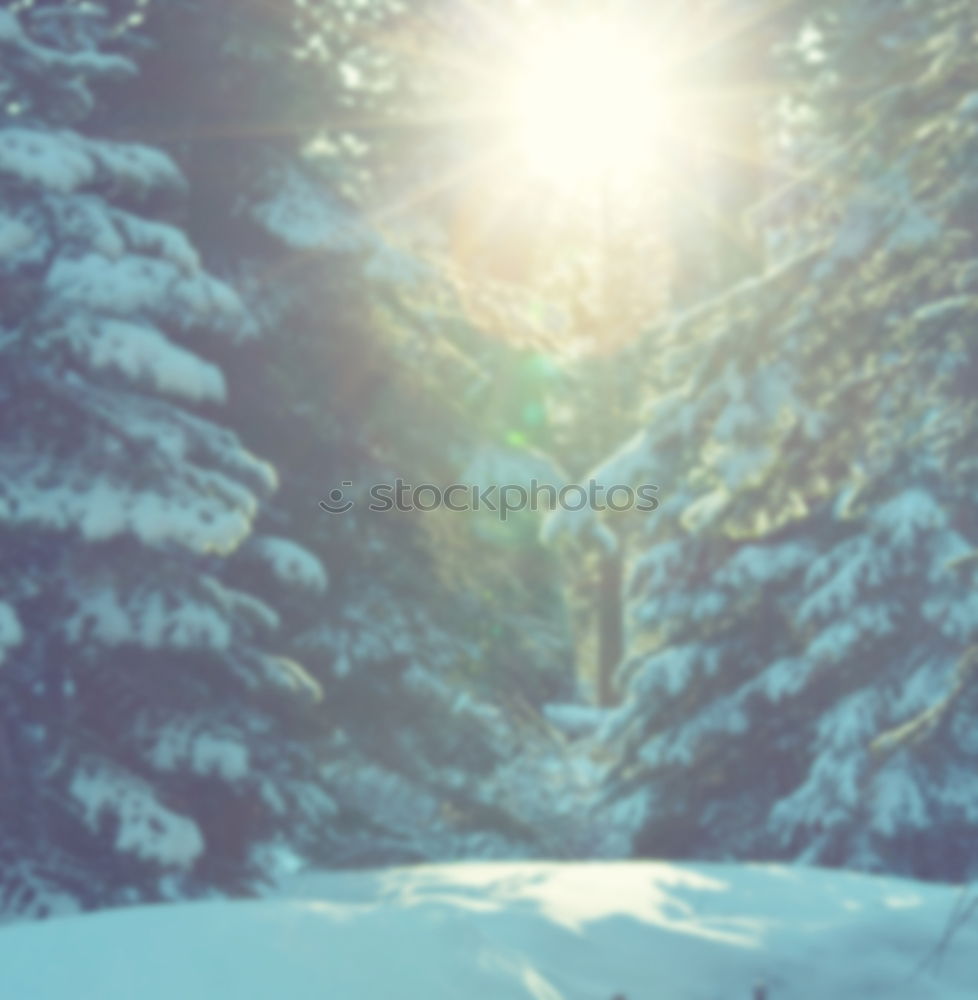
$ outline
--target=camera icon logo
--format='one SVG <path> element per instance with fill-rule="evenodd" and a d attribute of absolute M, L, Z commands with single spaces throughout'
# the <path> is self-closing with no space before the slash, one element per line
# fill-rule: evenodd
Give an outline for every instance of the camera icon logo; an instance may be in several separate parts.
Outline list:
<path fill-rule="evenodd" d="M 335 488 L 330 491 L 327 499 L 319 499 L 319 506 L 328 513 L 335 514 L 345 513 L 354 507 L 353 501 L 345 499 L 343 489 Z M 351 488 L 353 484 L 351 481 L 345 481 L 340 484 L 344 488 Z"/>

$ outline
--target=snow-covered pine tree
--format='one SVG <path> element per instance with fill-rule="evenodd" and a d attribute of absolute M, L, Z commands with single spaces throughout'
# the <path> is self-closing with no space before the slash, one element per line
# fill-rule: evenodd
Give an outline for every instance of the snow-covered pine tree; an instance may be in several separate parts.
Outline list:
<path fill-rule="evenodd" d="M 807 14 L 794 59 L 802 83 L 788 135 L 792 153 L 810 165 L 802 199 L 797 180 L 764 208 L 780 221 L 767 243 L 777 249 L 766 274 L 678 317 L 671 329 L 657 330 L 663 394 L 635 456 L 668 488 L 634 572 L 635 632 L 623 674 L 630 696 L 603 734 L 619 748 L 606 818 L 639 853 L 791 857 L 944 878 L 965 877 L 978 863 L 973 688 L 962 688 L 930 738 L 883 755 L 873 750 L 877 736 L 913 720 L 943 697 L 978 634 L 978 602 L 972 552 L 976 543 L 974 378 L 975 250 L 973 159 L 977 148 L 973 5 L 948 0 L 924 9 L 913 3 L 820 3 Z"/>
<path fill-rule="evenodd" d="M 196 353 L 210 337 L 235 342 L 254 333 L 254 323 L 232 289 L 203 270 L 196 252 L 180 230 L 164 220 L 187 194 L 182 176 L 169 157 L 148 146 L 97 139 L 82 130 L 98 85 L 134 75 L 131 61 L 102 51 L 104 24 L 97 4 L 2 5 L 0 17 L 0 392 L 3 401 L 0 602 L 4 661 L 0 676 L 0 912 L 42 915 L 57 909 L 245 886 L 262 868 L 261 846 L 302 839 L 303 822 L 319 830 L 334 808 L 318 781 L 312 748 L 294 740 L 318 688 L 297 664 L 266 652 L 279 618 L 268 605 L 227 582 L 227 558 L 247 538 L 259 504 L 276 484 L 273 469 L 247 452 L 233 433 L 211 420 L 227 389 L 221 369 Z"/>
<path fill-rule="evenodd" d="M 313 672 L 327 693 L 316 723 L 327 783 L 339 809 L 336 820 L 307 854 L 320 864 L 336 864 L 533 851 L 536 832 L 516 815 L 532 797 L 506 770 L 524 739 L 492 704 L 511 683 L 537 699 L 564 662 L 560 643 L 538 640 L 539 622 L 504 572 L 505 593 L 472 588 L 478 557 L 468 542 L 468 587 L 444 573 L 444 536 L 416 518 L 367 511 L 371 483 L 447 481 L 463 467 L 474 437 L 468 393 L 486 377 L 471 345 L 477 339 L 450 283 L 417 247 L 416 218 L 390 220 L 383 232 L 366 218 L 396 188 L 393 150 L 417 141 L 403 120 L 400 51 L 383 40 L 407 15 L 395 4 L 310 4 L 294 8 L 236 2 L 150 6 L 140 32 L 148 43 L 139 55 L 142 75 L 104 125 L 138 137 L 145 128 L 172 137 L 166 145 L 187 176 L 193 210 L 187 223 L 207 265 L 234 287 L 256 321 L 260 336 L 234 352 L 213 341 L 206 350 L 229 376 L 233 424 L 257 451 L 275 456 L 281 487 L 259 516 L 255 541 L 244 544 L 227 572 L 238 585 L 263 596 L 271 581 L 250 555 L 282 535 L 297 539 L 331 569 L 328 594 L 290 601 L 282 616 L 292 652 Z M 345 480 L 356 509 L 330 517 L 317 504 Z M 539 682 L 537 665 L 546 656 L 549 678 Z"/>

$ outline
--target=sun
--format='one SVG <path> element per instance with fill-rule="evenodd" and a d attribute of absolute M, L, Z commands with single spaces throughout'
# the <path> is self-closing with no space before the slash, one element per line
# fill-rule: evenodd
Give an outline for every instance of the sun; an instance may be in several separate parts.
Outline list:
<path fill-rule="evenodd" d="M 566 188 L 591 183 L 607 175 L 651 167 L 657 155 L 664 155 L 666 84 L 653 47 L 613 25 L 594 20 L 555 28 L 529 46 L 513 77 L 509 100 L 517 147 L 530 172 Z"/>

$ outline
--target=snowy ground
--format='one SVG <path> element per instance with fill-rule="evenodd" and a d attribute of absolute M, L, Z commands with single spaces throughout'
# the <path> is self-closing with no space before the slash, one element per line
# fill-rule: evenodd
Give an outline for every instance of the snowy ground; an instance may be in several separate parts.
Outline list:
<path fill-rule="evenodd" d="M 940 938 L 959 895 L 952 889 L 830 871 L 769 866 L 727 866 L 600 862 L 579 864 L 475 863 L 298 876 L 279 897 L 257 902 L 202 903 L 121 910 L 0 929 L 0 997 L 7 1000 L 408 1000 L 609 1000 L 618 993 L 630 1000 L 752 1000 L 755 985 L 765 981 L 769 1000 L 930 1000 L 974 1000 L 978 995 L 978 917 L 960 929 L 940 964 L 913 975 Z"/>

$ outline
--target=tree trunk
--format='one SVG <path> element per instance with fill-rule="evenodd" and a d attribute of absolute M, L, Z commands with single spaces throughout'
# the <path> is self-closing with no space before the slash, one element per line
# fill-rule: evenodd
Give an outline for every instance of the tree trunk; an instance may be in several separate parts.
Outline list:
<path fill-rule="evenodd" d="M 617 704 L 618 698 L 614 683 L 614 673 L 622 656 L 624 647 L 623 628 L 623 563 L 620 549 L 613 553 L 602 553 L 600 559 L 598 603 L 598 653 L 597 676 L 597 698 L 599 706 L 608 707 Z"/>

